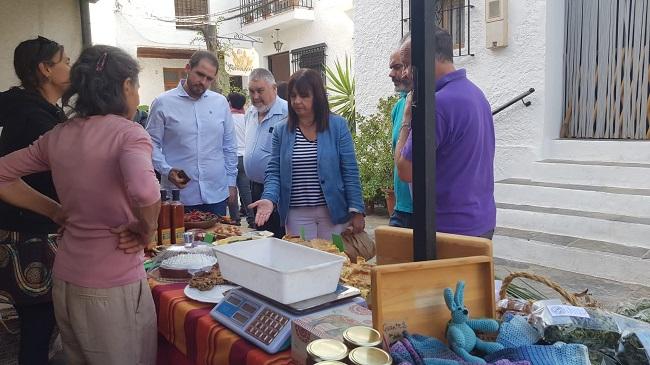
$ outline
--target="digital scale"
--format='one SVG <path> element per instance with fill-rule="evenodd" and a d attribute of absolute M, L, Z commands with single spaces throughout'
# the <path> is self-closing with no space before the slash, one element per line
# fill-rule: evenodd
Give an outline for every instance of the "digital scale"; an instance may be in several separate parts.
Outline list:
<path fill-rule="evenodd" d="M 287 305 L 281 304 L 241 287 L 226 292 L 224 297 L 210 312 L 211 316 L 222 324 L 270 354 L 276 353 L 289 347 L 291 334 L 291 321 L 306 315 L 343 304 L 360 295 L 360 291 L 356 288 L 339 284 L 335 292 L 318 297 Z"/>

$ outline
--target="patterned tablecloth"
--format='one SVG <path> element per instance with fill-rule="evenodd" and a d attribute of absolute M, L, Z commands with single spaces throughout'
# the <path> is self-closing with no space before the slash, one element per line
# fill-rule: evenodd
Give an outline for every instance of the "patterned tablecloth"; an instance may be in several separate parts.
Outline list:
<path fill-rule="evenodd" d="M 209 314 L 214 304 L 201 303 L 188 298 L 183 293 L 186 283 L 171 284 L 161 283 L 149 278 L 157 313 L 159 336 L 158 365 L 165 365 L 169 364 L 180 365 L 293 365 L 290 354 L 290 350 L 271 355 L 258 348 L 214 320 Z"/>

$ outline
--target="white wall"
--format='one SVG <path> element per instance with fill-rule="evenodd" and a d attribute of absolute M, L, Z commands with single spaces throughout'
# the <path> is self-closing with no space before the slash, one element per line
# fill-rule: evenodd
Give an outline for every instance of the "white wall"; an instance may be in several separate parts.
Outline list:
<path fill-rule="evenodd" d="M 138 60 L 142 69 L 139 76 L 140 88 L 140 103 L 143 104 L 150 105 L 154 99 L 164 91 L 164 87 L 163 68 L 184 68 L 188 60 L 151 58 L 139 58 Z"/>
<path fill-rule="evenodd" d="M 355 78 L 356 84 L 355 97 L 357 112 L 366 115 L 375 112 L 378 100 L 393 93 L 394 87 L 388 76 L 389 68 L 389 57 L 392 50 L 396 48 L 401 36 L 401 24 L 400 5 L 402 0 L 379 0 L 375 1 L 355 0 L 354 17 L 355 30 L 354 34 Z"/>
<path fill-rule="evenodd" d="M 471 14 L 471 31 L 470 44 L 473 55 L 454 58 L 457 68 L 467 68 L 468 77 L 482 89 L 493 107 L 499 106 L 532 87 L 537 91 L 526 99 L 533 103 L 526 109 L 521 102 L 495 115 L 496 147 L 495 176 L 496 180 L 508 177 L 529 177 L 533 162 L 540 157 L 545 133 L 548 138 L 556 138 L 555 127 L 559 130 L 558 108 L 557 101 L 561 102 L 561 95 L 563 27 L 563 0 L 522 0 L 509 0 L 509 45 L 503 49 L 491 50 L 485 48 L 485 1 L 473 0 Z M 374 112 L 378 98 L 392 94 L 392 85 L 388 77 L 388 58 L 400 37 L 400 0 L 380 0 L 375 2 L 357 1 L 355 11 L 355 46 L 357 85 L 357 109 L 365 115 Z M 552 12 L 551 27 L 548 31 L 547 43 L 547 6 Z M 552 50 L 552 59 L 548 59 L 547 47 L 550 43 Z M 547 90 L 547 77 L 552 83 L 552 90 Z M 547 103 L 548 94 L 553 101 L 551 108 Z"/>
<path fill-rule="evenodd" d="M 183 48 L 204 48 L 204 42 L 197 38 L 197 32 L 192 30 L 176 29 L 175 22 L 171 21 L 175 15 L 173 0 L 117 0 L 121 6 L 116 7 L 114 0 L 101 0 L 94 4 L 90 4 L 91 26 L 94 44 L 107 44 L 120 47 L 135 56 L 138 47 Z"/>
<path fill-rule="evenodd" d="M 122 48 L 134 57 L 137 57 L 137 47 L 146 47 L 186 49 L 196 49 L 205 48 L 204 43 L 194 30 L 176 29 L 175 22 L 171 21 L 175 15 L 174 0 L 119 0 L 119 7 L 114 0 L 102 0 L 90 5 L 91 25 L 93 44 L 107 44 Z M 163 74 L 163 67 L 184 67 L 188 60 L 148 58 L 137 58 L 143 70 L 140 75 L 140 92 L 141 104 L 150 104 L 154 98 L 164 91 Z"/>
<path fill-rule="evenodd" d="M 1 0 L 0 5 L 0 12 L 2 19 L 0 23 L 0 42 L 3 46 L 0 52 L 0 90 L 4 90 L 18 83 L 13 66 L 13 53 L 15 48 L 21 41 L 41 35 L 64 45 L 67 53 L 73 60 L 77 58 L 80 52 L 82 45 L 80 13 L 77 0 L 60 0 L 47 2 L 39 0 L 27 0 L 15 1 Z"/>

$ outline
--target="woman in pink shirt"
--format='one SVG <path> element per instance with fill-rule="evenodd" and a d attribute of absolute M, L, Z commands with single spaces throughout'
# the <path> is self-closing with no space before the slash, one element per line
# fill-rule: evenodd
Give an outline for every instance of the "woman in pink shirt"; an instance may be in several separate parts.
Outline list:
<path fill-rule="evenodd" d="M 141 126 L 131 121 L 139 103 L 138 80 L 139 67 L 136 60 L 120 49 L 108 46 L 94 46 L 84 50 L 71 70 L 69 89 L 63 97 L 63 104 L 72 107 L 73 117 L 45 134 L 29 147 L 0 158 L 0 200 L 45 215 L 63 227 L 53 271 L 53 300 L 57 322 L 61 332 L 67 364 L 155 364 L 157 335 L 155 309 L 143 266 L 143 249 L 156 227 L 159 205 L 159 188 L 151 161 L 152 146 L 149 135 Z M 50 169 L 60 204 L 35 191 L 21 180 L 22 176 Z"/>

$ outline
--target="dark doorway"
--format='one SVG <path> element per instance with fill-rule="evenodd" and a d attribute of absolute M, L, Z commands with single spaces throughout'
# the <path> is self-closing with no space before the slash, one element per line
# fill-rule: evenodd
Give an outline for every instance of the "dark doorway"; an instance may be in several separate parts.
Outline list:
<path fill-rule="evenodd" d="M 280 53 L 268 56 L 268 60 L 269 70 L 274 76 L 277 82 L 284 81 L 288 81 L 290 76 L 290 69 L 289 52 Z"/>

